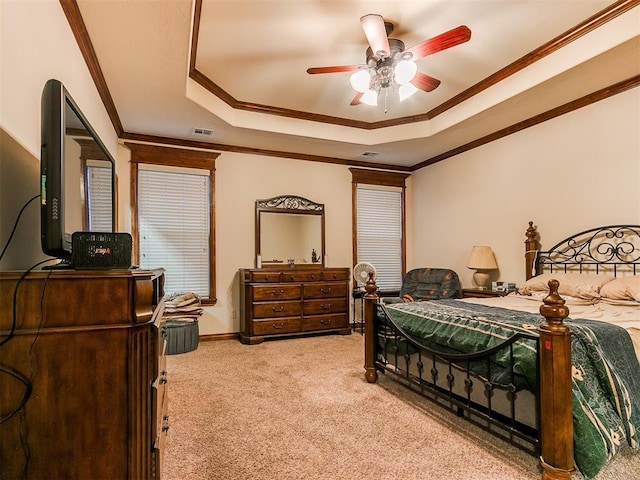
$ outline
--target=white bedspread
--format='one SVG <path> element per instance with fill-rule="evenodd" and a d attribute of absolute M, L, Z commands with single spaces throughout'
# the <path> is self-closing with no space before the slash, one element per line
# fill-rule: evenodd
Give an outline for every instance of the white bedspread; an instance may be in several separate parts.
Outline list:
<path fill-rule="evenodd" d="M 578 319 L 590 319 L 602 321 L 620 326 L 626 329 L 630 335 L 639 361 L 640 361 L 640 304 L 632 306 L 613 305 L 603 302 L 598 302 L 594 304 L 580 304 L 569 299 L 565 299 L 570 312 L 568 317 Z M 475 298 L 466 298 L 462 301 L 534 313 L 539 313 L 539 309 L 542 303 L 540 299 L 523 296 L 513 293 L 503 297 Z"/>

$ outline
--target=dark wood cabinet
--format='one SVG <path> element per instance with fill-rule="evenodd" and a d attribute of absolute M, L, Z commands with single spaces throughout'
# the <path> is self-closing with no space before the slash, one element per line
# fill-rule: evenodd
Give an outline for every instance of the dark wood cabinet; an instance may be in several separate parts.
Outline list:
<path fill-rule="evenodd" d="M 267 337 L 279 337 L 297 335 L 308 333 L 334 331 L 344 334 L 350 334 L 349 317 L 349 290 L 350 268 L 315 268 L 305 269 L 297 266 L 289 269 L 240 269 L 240 314 L 241 324 L 240 339 L 243 343 L 250 344 L 260 343 Z"/>
<path fill-rule="evenodd" d="M 22 273 L 4 272 L 0 274 L 0 366 L 0 410 L 7 418 L 0 426 L 0 459 L 2 478 L 57 479 L 160 479 L 162 450 L 167 428 L 166 403 L 166 371 L 164 365 L 164 341 L 161 329 L 163 282 L 162 271 L 61 271 L 34 271 L 21 279 Z"/>

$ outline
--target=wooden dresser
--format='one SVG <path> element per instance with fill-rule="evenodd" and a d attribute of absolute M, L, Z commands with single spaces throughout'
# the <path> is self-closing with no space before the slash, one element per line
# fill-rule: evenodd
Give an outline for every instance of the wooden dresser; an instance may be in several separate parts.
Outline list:
<path fill-rule="evenodd" d="M 3 478 L 58 479 L 160 479 L 162 450 L 167 428 L 164 341 L 161 329 L 163 286 L 163 272 L 118 270 L 104 271 L 57 270 L 31 272 L 21 281 L 22 272 L 6 272 L 0 273 L 0 384 L 0 412 L 11 417 L 0 425 L 0 462 Z"/>
<path fill-rule="evenodd" d="M 283 337 L 309 333 L 334 331 L 344 334 L 350 334 L 349 319 L 349 290 L 350 268 L 305 268 L 296 266 L 291 268 L 240 269 L 240 316 L 241 324 L 240 339 L 242 343 L 251 344 L 261 343 L 266 337 Z"/>

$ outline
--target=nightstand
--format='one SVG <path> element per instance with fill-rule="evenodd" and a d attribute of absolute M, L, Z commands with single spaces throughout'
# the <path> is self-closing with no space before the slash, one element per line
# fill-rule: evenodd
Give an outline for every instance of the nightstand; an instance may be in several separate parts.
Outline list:
<path fill-rule="evenodd" d="M 508 295 L 509 292 L 501 291 L 497 291 L 489 289 L 469 288 L 462 288 L 462 298 L 475 298 L 498 297 L 502 297 Z"/>

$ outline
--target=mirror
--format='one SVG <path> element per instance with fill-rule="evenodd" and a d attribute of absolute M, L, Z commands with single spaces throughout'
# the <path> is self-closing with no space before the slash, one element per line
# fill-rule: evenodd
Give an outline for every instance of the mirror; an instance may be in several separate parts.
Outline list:
<path fill-rule="evenodd" d="M 320 267 L 324 266 L 325 251 L 324 238 L 324 206 L 298 196 L 285 195 L 263 200 L 256 200 L 256 267 L 261 268 L 291 266 L 316 266 Z"/>
<path fill-rule="evenodd" d="M 110 232 L 114 230 L 113 221 L 113 163 L 105 157 L 92 138 L 80 138 L 69 135 L 65 135 L 65 232 L 81 231 L 104 232 Z"/>
<path fill-rule="evenodd" d="M 65 108 L 64 163 L 63 171 L 64 175 L 64 228 L 66 233 L 78 231 L 111 232 L 115 230 L 113 210 L 114 200 L 113 190 L 114 184 L 114 163 L 106 154 L 71 106 L 67 101 Z"/>

